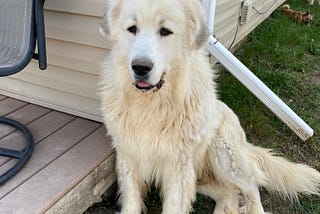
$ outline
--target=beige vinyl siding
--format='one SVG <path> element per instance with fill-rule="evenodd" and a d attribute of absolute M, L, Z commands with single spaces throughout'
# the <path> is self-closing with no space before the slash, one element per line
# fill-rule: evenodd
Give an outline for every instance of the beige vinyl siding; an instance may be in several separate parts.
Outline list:
<path fill-rule="evenodd" d="M 33 61 L 21 72 L 15 75 L 4 78 L 0 78 L 0 93 L 40 105 L 80 116 L 99 121 L 101 121 L 99 106 L 99 100 L 97 90 L 97 86 L 99 71 L 99 64 L 105 57 L 109 53 L 111 45 L 99 34 L 98 30 L 104 10 L 106 4 L 106 0 L 54 0 L 45 2 L 45 17 L 47 44 L 48 69 L 41 72 L 38 68 L 37 62 Z M 215 21 L 215 36 L 228 48 L 236 34 L 237 28 L 239 11 L 243 0 L 217 0 L 217 5 Z M 252 5 L 261 11 L 265 11 L 272 5 L 272 9 L 262 16 L 251 10 L 251 15 L 245 25 L 239 27 L 237 32 L 236 43 L 242 39 L 259 24 L 276 8 L 285 0 L 276 1 L 275 5 L 273 0 L 254 0 Z"/>
<path fill-rule="evenodd" d="M 100 68 L 99 64 L 109 52 L 110 44 L 100 35 L 98 30 L 104 10 L 106 4 L 104 0 L 56 0 L 45 2 L 45 18 L 47 45 L 47 50 L 48 68 L 43 71 L 39 71 L 37 62 L 33 61 L 21 72 L 15 75 L 4 78 L 0 78 L 0 93 L 40 105 L 95 120 L 101 121 L 97 89 L 98 76 Z"/>
<path fill-rule="evenodd" d="M 252 31 L 256 27 L 264 20 L 278 7 L 286 0 L 252 0 L 252 6 L 264 14 L 260 14 L 255 11 L 251 8 L 248 19 L 247 23 L 237 28 L 239 17 L 241 7 L 243 0 L 217 0 L 217 4 L 215 20 L 215 34 L 219 41 L 223 43 L 227 47 L 229 47 L 236 35 L 236 39 L 234 45 L 240 41 Z"/>

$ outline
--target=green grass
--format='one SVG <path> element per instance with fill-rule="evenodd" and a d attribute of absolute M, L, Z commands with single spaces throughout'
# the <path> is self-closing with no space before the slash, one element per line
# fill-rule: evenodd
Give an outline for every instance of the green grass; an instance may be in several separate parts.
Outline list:
<path fill-rule="evenodd" d="M 314 19 L 310 26 L 295 23 L 284 15 L 280 8 L 249 35 L 245 43 L 236 51 L 236 56 L 282 99 L 314 129 L 315 135 L 306 142 L 302 142 L 292 131 L 271 112 L 227 71 L 221 68 L 218 91 L 222 100 L 230 106 L 239 117 L 242 125 L 247 133 L 248 141 L 254 144 L 273 149 L 287 158 L 296 162 L 306 163 L 320 170 L 320 44 L 320 8 L 315 1 L 315 6 L 309 7 L 307 0 L 290 0 L 286 2 L 293 9 L 305 11 L 309 10 L 314 15 Z M 262 189 L 262 199 L 266 210 L 278 214 L 320 214 L 320 198 L 315 196 L 309 197 L 302 197 L 299 204 L 293 205 L 267 193 Z M 213 207 L 213 201 L 203 196 L 198 195 L 194 208 L 194 213 L 199 214 L 212 213 Z M 155 214 L 161 213 L 161 205 L 159 193 L 154 190 L 148 196 L 148 213 Z"/>
<path fill-rule="evenodd" d="M 292 0 L 286 2 L 293 9 L 307 11 L 308 7 L 315 18 L 310 26 L 298 24 L 285 16 L 280 8 L 248 36 L 247 41 L 236 51 L 236 56 L 282 99 L 314 129 L 315 135 L 306 142 L 302 142 L 291 130 L 272 113 L 228 72 L 222 68 L 220 73 L 219 84 L 219 92 L 221 99 L 231 107 L 239 117 L 247 135 L 249 141 L 254 144 L 273 149 L 293 161 L 306 163 L 320 170 L 320 71 L 320 7 L 316 5 L 309 8 L 307 0 Z M 275 197 L 262 192 L 266 209 L 274 213 L 289 214 L 313 214 L 320 213 L 320 197 L 303 197 L 298 205 L 292 205 Z"/>

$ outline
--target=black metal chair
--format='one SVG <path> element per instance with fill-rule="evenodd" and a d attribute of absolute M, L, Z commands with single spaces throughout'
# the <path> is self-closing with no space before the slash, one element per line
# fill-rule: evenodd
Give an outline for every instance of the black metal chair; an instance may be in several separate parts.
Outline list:
<path fill-rule="evenodd" d="M 33 58 L 39 61 L 39 68 L 43 70 L 47 68 L 45 38 L 44 19 L 43 8 L 45 0 L 0 0 L 0 77 L 8 76 L 16 73 L 22 70 L 31 60 Z M 26 146 L 23 150 L 19 151 L 6 148 L 0 148 L 0 156 L 3 156 L 18 159 L 15 165 L 0 176 L 0 185 L 4 183 L 20 171 L 30 158 L 34 148 L 34 140 L 30 131 L 24 126 L 18 122 L 8 118 L 0 117 L 0 123 L 14 127 L 23 133 Z M 37 43 L 37 53 L 35 53 L 36 45 Z"/>

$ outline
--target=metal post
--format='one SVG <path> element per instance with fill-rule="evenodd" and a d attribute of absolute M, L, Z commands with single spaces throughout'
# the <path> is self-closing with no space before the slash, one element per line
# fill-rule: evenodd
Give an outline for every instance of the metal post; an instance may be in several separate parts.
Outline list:
<path fill-rule="evenodd" d="M 39 68 L 42 70 L 43 70 L 47 68 L 46 49 L 45 35 L 44 18 L 44 10 L 43 12 L 44 2 L 46 0 L 36 0 L 35 11 L 36 32 L 37 37 L 38 51 Z"/>

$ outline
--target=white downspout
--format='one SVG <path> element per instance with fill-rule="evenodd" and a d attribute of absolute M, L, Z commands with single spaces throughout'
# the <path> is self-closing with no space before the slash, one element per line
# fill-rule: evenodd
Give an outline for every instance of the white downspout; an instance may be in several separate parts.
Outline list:
<path fill-rule="evenodd" d="M 213 35 L 214 31 L 215 12 L 216 6 L 216 0 L 213 1 L 209 0 L 203 0 L 203 7 L 206 9 L 207 21 L 209 33 L 211 35 Z"/>
<path fill-rule="evenodd" d="M 261 101 L 291 129 L 304 141 L 313 135 L 313 130 L 291 109 L 258 78 L 239 60 L 226 48 L 216 39 L 213 37 L 214 27 L 214 19 L 216 3 L 216 0 L 202 0 L 203 5 L 206 9 L 208 20 L 208 26 L 210 34 L 211 35 L 206 46 L 209 52 L 247 88 Z"/>

